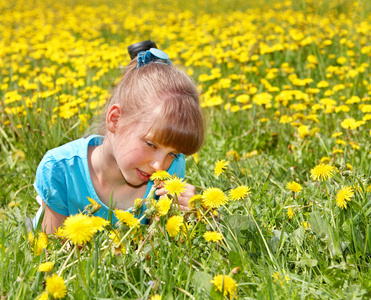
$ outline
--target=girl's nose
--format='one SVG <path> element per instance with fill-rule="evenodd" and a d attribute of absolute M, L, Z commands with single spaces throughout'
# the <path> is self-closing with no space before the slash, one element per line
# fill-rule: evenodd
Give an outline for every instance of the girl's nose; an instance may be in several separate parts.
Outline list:
<path fill-rule="evenodd" d="M 162 163 L 159 161 L 155 161 L 152 163 L 152 167 L 155 171 L 162 170 Z"/>

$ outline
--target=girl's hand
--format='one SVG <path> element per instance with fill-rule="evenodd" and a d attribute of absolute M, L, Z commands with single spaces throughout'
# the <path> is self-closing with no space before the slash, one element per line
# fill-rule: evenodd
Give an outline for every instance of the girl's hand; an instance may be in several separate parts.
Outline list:
<path fill-rule="evenodd" d="M 196 189 L 194 186 L 187 183 L 185 187 L 185 191 L 178 196 L 177 197 L 180 207 L 181 210 L 184 211 L 189 211 L 190 209 L 188 206 L 189 201 L 192 196 L 196 195 Z M 159 185 L 159 187 L 156 191 L 155 194 L 160 197 L 167 194 L 167 191 L 161 186 L 163 185 Z M 174 200 L 175 202 L 177 201 L 175 200 Z"/>

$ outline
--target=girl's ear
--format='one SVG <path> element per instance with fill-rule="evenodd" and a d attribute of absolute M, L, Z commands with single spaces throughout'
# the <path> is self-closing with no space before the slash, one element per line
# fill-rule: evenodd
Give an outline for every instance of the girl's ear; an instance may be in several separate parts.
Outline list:
<path fill-rule="evenodd" d="M 121 118 L 121 112 L 122 114 L 121 107 L 117 104 L 113 104 L 115 105 L 112 105 L 107 113 L 106 118 L 106 124 L 107 128 L 110 132 L 115 133 L 118 127 L 119 121 Z"/>

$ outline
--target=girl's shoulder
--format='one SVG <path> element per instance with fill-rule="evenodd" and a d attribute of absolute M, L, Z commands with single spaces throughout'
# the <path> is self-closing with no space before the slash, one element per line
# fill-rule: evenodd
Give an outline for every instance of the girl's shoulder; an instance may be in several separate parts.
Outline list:
<path fill-rule="evenodd" d="M 102 143 L 104 137 L 97 135 L 91 135 L 86 137 L 85 137 L 72 141 L 50 150 L 45 154 L 44 159 L 53 159 L 57 161 L 67 159 L 67 160 L 77 156 L 78 157 L 87 157 L 87 149 L 90 144 L 96 146 Z"/>

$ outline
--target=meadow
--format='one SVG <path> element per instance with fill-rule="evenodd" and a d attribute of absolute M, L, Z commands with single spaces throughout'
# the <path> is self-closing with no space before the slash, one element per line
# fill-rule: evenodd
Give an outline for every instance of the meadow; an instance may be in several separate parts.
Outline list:
<path fill-rule="evenodd" d="M 0 299 L 371 299 L 371 123 L 371 2 L 366 0 L 234 1 L 211 0 L 199 1 L 88 1 L 0 0 L 0 202 Z M 82 136 L 103 108 L 125 65 L 130 61 L 126 46 L 148 38 L 155 41 L 158 47 L 168 53 L 173 64 L 185 70 L 198 84 L 208 126 L 207 139 L 201 152 L 187 158 L 186 181 L 197 187 L 198 196 L 191 200 L 191 214 L 177 211 L 176 194 L 182 183 L 173 178 L 167 180 L 172 192 L 167 203 L 147 199 L 152 225 L 140 225 L 133 215 L 123 214 L 118 228 L 91 216 L 96 208 L 94 201 L 82 214 L 70 219 L 57 234 L 45 235 L 39 228 L 30 231 L 29 222 L 38 209 L 33 186 L 37 166 L 46 151 Z"/>

